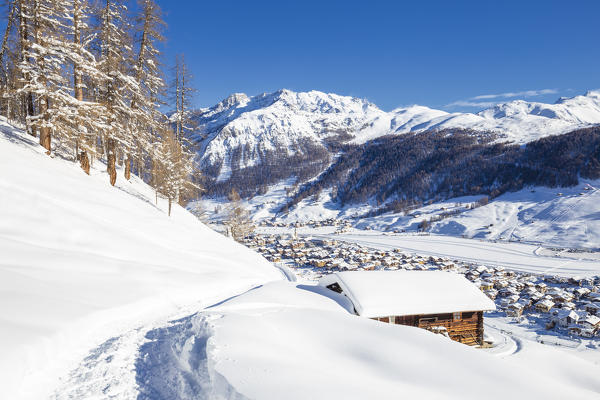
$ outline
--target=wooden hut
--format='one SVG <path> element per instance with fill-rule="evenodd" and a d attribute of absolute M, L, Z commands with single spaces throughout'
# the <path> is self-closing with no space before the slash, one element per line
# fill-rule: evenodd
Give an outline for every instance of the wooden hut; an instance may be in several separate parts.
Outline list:
<path fill-rule="evenodd" d="M 335 273 L 321 278 L 319 285 L 324 286 L 349 298 L 357 315 L 388 323 L 412 326 L 438 332 L 443 329 L 451 339 L 469 345 L 483 345 L 483 311 L 495 310 L 495 304 L 474 285 L 461 275 L 448 272 L 436 271 L 356 271 Z"/>

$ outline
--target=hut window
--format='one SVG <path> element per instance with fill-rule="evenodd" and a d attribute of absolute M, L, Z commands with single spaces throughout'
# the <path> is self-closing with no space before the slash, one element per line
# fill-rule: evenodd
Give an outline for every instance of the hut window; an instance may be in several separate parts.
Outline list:
<path fill-rule="evenodd" d="M 438 321 L 439 320 L 451 321 L 453 318 L 453 314 L 438 314 L 437 317 Z"/>
<path fill-rule="evenodd" d="M 342 293 L 343 290 L 337 282 L 334 283 L 327 286 L 326 287 L 331 290 L 338 293 Z"/>
<path fill-rule="evenodd" d="M 459 312 L 454 312 L 453 315 L 453 320 L 455 321 L 459 321 L 461 318 L 461 313 Z"/>
<path fill-rule="evenodd" d="M 462 315 L 462 319 L 471 319 L 474 315 L 476 313 L 472 312 L 463 312 Z"/>

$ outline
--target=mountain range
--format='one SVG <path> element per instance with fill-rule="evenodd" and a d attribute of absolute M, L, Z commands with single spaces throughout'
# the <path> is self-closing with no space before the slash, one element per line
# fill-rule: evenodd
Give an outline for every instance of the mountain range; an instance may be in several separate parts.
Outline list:
<path fill-rule="evenodd" d="M 571 131 L 600 124 L 600 91 L 590 91 L 583 95 L 559 99 L 553 104 L 517 100 L 500 104 L 476 113 L 451 113 L 418 105 L 386 111 L 363 99 L 315 91 L 297 92 L 283 89 L 276 92 L 249 97 L 244 94 L 233 94 L 211 108 L 198 110 L 194 115 L 198 126 L 194 139 L 198 145 L 198 157 L 209 196 L 222 196 L 235 188 L 247 197 L 267 191 L 270 185 L 291 179 L 298 185 L 315 180 L 351 152 L 362 151 L 388 140 L 403 140 L 418 134 L 418 140 L 410 140 L 410 146 L 424 142 L 429 146 L 438 146 L 445 136 L 458 133 L 462 137 L 473 136 L 469 146 L 523 145 L 551 136 L 559 136 Z M 405 197 L 403 193 L 392 193 L 384 197 Z M 349 170 L 336 176 L 340 179 L 351 174 Z M 371 196 L 380 193 L 379 189 L 365 192 Z M 425 152 L 429 157 L 437 150 L 432 148 Z M 397 159 L 400 154 L 391 152 L 388 156 Z M 426 158 L 419 164 L 421 169 L 428 163 Z M 513 155 L 504 162 L 514 162 Z M 515 156 L 522 162 L 525 155 Z M 409 144 L 402 144 L 402 152 Z M 464 146 L 462 138 L 457 145 Z"/>

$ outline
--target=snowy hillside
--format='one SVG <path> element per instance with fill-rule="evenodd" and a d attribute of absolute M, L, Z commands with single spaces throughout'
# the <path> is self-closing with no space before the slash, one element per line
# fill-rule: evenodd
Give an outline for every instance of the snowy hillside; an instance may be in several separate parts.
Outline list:
<path fill-rule="evenodd" d="M 471 113 L 450 113 L 421 106 L 413 106 L 385 112 L 365 100 L 314 91 L 297 93 L 287 90 L 281 90 L 274 93 L 249 97 L 243 94 L 234 94 L 213 107 L 198 112 L 199 133 L 197 139 L 201 144 L 200 154 L 203 168 L 208 175 L 222 181 L 231 177 L 232 171 L 274 162 L 281 162 L 281 157 L 298 156 L 308 162 L 334 155 L 335 149 L 330 143 L 347 142 L 359 144 L 384 135 L 439 129 L 450 129 L 457 128 L 498 134 L 500 139 L 518 143 L 526 143 L 545 136 L 563 133 L 578 128 L 600 123 L 600 91 L 590 91 L 584 95 L 559 99 L 555 104 L 548 104 L 518 100 L 498 105 L 475 114 Z M 322 153 L 317 157 L 314 152 Z"/>
<path fill-rule="evenodd" d="M 437 399 L 480 399 L 484 392 L 486 399 L 527 398 L 564 399 L 593 399 L 600 390 L 600 383 L 596 378 L 600 367 L 561 350 L 528 343 L 524 351 L 501 357 L 487 354 L 485 350 L 472 348 L 420 329 L 397 325 L 391 325 L 352 315 L 347 311 L 346 298 L 322 287 L 275 281 L 201 312 L 178 321 L 168 328 L 155 330 L 146 350 L 162 350 L 169 361 L 166 367 L 162 358 L 148 354 L 145 360 L 148 377 L 156 378 L 155 384 L 143 393 L 148 398 L 221 399 L 396 399 L 400 398 Z M 207 385 L 207 376 L 218 377 L 217 387 Z M 198 387 L 204 388 L 206 395 L 194 395 Z M 207 354 L 202 353 L 206 342 Z"/>
<path fill-rule="evenodd" d="M 117 187 L 110 187 L 102 165 L 97 163 L 88 178 L 76 164 L 46 156 L 35 140 L 1 122 L 0 129 L 0 355 L 0 398 L 13 399 L 22 398 L 41 399 L 90 349 L 125 331 L 163 320 L 191 308 L 191 312 L 266 281 L 282 279 L 282 275 L 259 255 L 205 227 L 190 214 L 176 205 L 171 218 L 166 215 L 166 201 L 160 199 L 157 207 L 152 189 L 133 176 L 131 183 L 119 178 Z M 118 354 L 119 361 L 113 371 L 130 392 L 135 390 L 134 362 L 136 349 L 134 342 L 129 354 Z M 138 340 L 143 341 L 145 331 L 140 331 Z"/>
<path fill-rule="evenodd" d="M 572 98 L 562 98 L 553 104 L 517 100 L 501 104 L 474 114 L 457 113 L 435 118 L 425 124 L 420 126 L 419 129 L 430 129 L 459 128 L 472 129 L 478 131 L 488 131 L 500 133 L 505 140 L 521 144 L 535 140 L 541 137 L 563 133 L 577 128 L 600 123 L 600 91 L 589 91 L 584 95 L 576 96 Z M 408 130 L 402 128 L 402 133 Z"/>
<path fill-rule="evenodd" d="M 475 196 L 455 198 L 418 208 L 407 215 L 389 213 L 375 217 L 363 219 L 355 225 L 360 228 L 366 228 L 389 232 L 396 231 L 417 232 L 421 221 L 434 219 L 428 232 L 450 236 L 540 244 L 546 247 L 587 249 L 597 251 L 600 244 L 600 181 L 583 181 L 577 186 L 566 188 L 556 188 L 534 187 L 504 194 L 483 206 L 472 209 L 465 208 L 475 203 L 484 196 Z M 435 220 L 445 213 L 452 215 Z"/>
<path fill-rule="evenodd" d="M 202 164 L 205 168 L 212 167 L 219 171 L 213 175 L 219 180 L 229 179 L 232 170 L 254 166 L 265 162 L 268 157 L 299 155 L 310 156 L 309 152 L 315 148 L 326 149 L 326 140 L 340 138 L 346 140 L 350 139 L 373 120 L 386 114 L 365 100 L 314 91 L 303 93 L 297 93 L 287 90 L 281 90 L 271 94 L 264 94 L 249 98 L 243 94 L 234 94 L 210 109 L 200 113 L 198 117 L 200 135 L 202 143 Z"/>
<path fill-rule="evenodd" d="M 600 392 L 597 365 L 561 350 L 527 346 L 528 351 L 499 356 L 453 342 L 444 337 L 412 327 L 394 326 L 351 315 L 348 300 L 322 287 L 282 282 L 284 276 L 259 255 L 208 229 L 177 205 L 170 219 L 166 214 L 164 200 L 155 205 L 152 189 L 134 178 L 130 183 L 121 179 L 115 188 L 108 184 L 103 167 L 98 161 L 88 177 L 73 163 L 50 157 L 29 136 L 0 122 L 0 377 L 0 397 L 11 399 L 261 399 L 400 398 L 479 398 L 483 390 L 489 398 L 530 397 L 588 399 Z M 465 389 L 464 381 L 477 382 Z"/>

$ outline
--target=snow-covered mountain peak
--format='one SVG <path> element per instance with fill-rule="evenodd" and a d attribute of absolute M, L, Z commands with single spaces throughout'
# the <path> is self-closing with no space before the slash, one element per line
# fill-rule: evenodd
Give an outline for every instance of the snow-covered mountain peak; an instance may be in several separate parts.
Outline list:
<path fill-rule="evenodd" d="M 600 101 L 600 89 L 594 89 L 596 90 L 591 90 L 587 91 L 584 97 L 588 97 L 593 98 Z"/>
<path fill-rule="evenodd" d="M 327 114 L 332 113 L 336 114 L 343 113 L 361 113 L 368 112 L 370 109 L 374 111 L 379 109 L 371 103 L 363 99 L 312 90 L 307 92 L 296 92 L 286 89 L 282 89 L 272 94 L 274 98 L 273 106 L 281 106 L 288 107 L 293 110 L 314 113 L 322 113 Z"/>
<path fill-rule="evenodd" d="M 287 89 L 281 89 L 272 93 L 265 93 L 251 97 L 241 94 L 233 94 L 208 110 L 198 113 L 201 164 L 207 168 L 208 174 L 221 180 L 228 179 L 233 171 L 266 163 L 278 163 L 273 156 L 282 162 L 292 156 L 304 159 L 311 158 L 315 153 L 332 155 L 329 144 L 341 141 L 356 144 L 360 144 L 385 135 L 446 129 L 463 129 L 499 135 L 499 140 L 523 144 L 550 135 L 565 133 L 571 130 L 600 123 L 600 91 L 592 90 L 583 95 L 560 99 L 554 104 L 516 100 L 499 104 L 476 113 L 451 113 L 419 105 L 405 107 L 386 112 L 364 99 L 317 91 L 297 92 Z"/>
<path fill-rule="evenodd" d="M 234 93 L 230 95 L 225 99 L 218 104 L 224 108 L 229 108 L 233 106 L 236 106 L 245 104 L 249 101 L 249 97 L 246 94 L 242 93 Z"/>

